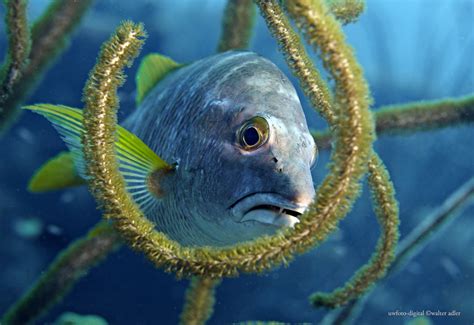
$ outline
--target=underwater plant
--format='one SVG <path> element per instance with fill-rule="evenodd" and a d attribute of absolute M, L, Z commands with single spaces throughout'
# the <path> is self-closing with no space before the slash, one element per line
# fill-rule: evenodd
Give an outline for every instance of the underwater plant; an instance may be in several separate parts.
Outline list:
<path fill-rule="evenodd" d="M 436 208 L 415 228 L 407 235 L 404 238 L 398 246 L 396 252 L 393 262 L 388 269 L 385 279 L 398 272 L 413 258 L 422 251 L 431 238 L 443 231 L 452 219 L 459 215 L 474 200 L 474 178 L 471 178 L 464 184 L 447 198 L 440 206 Z M 366 295 L 358 298 L 348 303 L 339 310 L 329 313 L 322 321 L 323 324 L 349 324 L 356 321 L 365 304 L 370 293 Z M 428 317 L 428 325 L 430 321 Z"/>
<path fill-rule="evenodd" d="M 68 43 L 69 36 L 81 19 L 86 11 L 90 7 L 92 0 L 77 1 L 73 0 L 56 0 L 52 2 L 41 17 L 36 20 L 30 28 L 27 21 L 27 0 L 5 0 L 5 21 L 8 37 L 8 51 L 5 63 L 0 69 L 0 134 L 4 133 L 10 126 L 19 112 L 19 106 L 32 91 L 45 71 L 55 59 L 65 48 Z"/>
<path fill-rule="evenodd" d="M 381 225 L 382 235 L 372 260 L 365 266 L 343 287 L 328 295 L 316 293 L 311 300 L 316 305 L 335 307 L 356 299 L 382 277 L 394 256 L 394 249 L 397 239 L 398 212 L 392 186 L 383 164 L 371 147 L 374 136 L 374 129 L 369 111 L 369 94 L 358 65 L 343 38 L 338 25 L 322 3 L 317 1 L 287 1 L 284 8 L 310 43 L 320 51 L 325 65 L 336 81 L 335 90 L 329 89 L 306 54 L 297 34 L 293 30 L 277 1 L 256 1 L 261 12 L 293 71 L 314 108 L 327 120 L 331 130 L 329 135 L 315 135 L 317 143 L 332 136 L 334 143 L 331 172 L 319 188 L 316 199 L 295 227 L 273 237 L 260 238 L 251 243 L 239 244 L 228 249 L 182 247 L 154 229 L 154 225 L 147 221 L 126 190 L 116 162 L 113 136 L 116 129 L 115 110 L 118 106 L 117 88 L 123 81 L 122 69 L 137 54 L 143 40 L 144 33 L 141 26 L 125 22 L 104 46 L 94 69 L 84 90 L 85 113 L 83 121 L 85 129 L 83 141 L 90 186 L 109 223 L 98 225 L 82 243 L 96 247 L 100 254 L 72 267 L 72 274 L 79 274 L 113 249 L 118 241 L 118 234 L 132 247 L 143 252 L 156 265 L 181 277 L 198 276 L 192 280 L 182 318 L 184 324 L 197 324 L 205 322 L 212 310 L 214 285 L 223 276 L 235 276 L 243 272 L 262 272 L 283 263 L 288 263 L 294 256 L 314 247 L 336 228 L 338 222 L 350 209 L 359 192 L 361 177 L 368 171 L 376 215 Z M 393 108 L 375 116 L 375 128 L 376 132 L 435 128 L 473 121 L 473 96 L 467 98 L 431 103 L 423 105 L 417 103 L 403 108 Z M 64 270 L 63 264 L 55 263 L 34 288 L 21 303 L 12 308 L 4 318 L 6 323 L 21 323 L 16 316 L 24 315 L 33 319 L 46 307 L 42 301 L 63 295 L 77 277 L 63 283 L 58 273 Z M 85 251 L 84 246 L 73 244 L 57 261 L 74 261 Z M 103 238 L 112 238 L 104 248 L 98 244 Z M 401 117 L 395 123 L 383 113 Z M 53 288 L 46 293 L 40 288 Z M 229 16 L 235 11 L 228 9 Z"/>

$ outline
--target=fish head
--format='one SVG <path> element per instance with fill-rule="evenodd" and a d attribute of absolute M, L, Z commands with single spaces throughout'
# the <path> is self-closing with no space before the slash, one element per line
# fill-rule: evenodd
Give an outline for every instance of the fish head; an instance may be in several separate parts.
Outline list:
<path fill-rule="evenodd" d="M 212 239 L 211 244 L 226 245 L 253 239 L 259 236 L 273 234 L 280 229 L 293 226 L 299 222 L 299 217 L 311 202 L 315 193 L 311 173 L 317 154 L 316 145 L 309 131 L 301 105 L 295 89 L 286 76 L 271 62 L 255 54 L 235 58 L 235 63 L 220 71 L 220 76 L 213 76 L 214 84 L 205 91 L 202 109 L 203 113 L 192 125 L 193 142 L 186 166 L 182 171 L 188 185 L 182 189 L 188 193 L 197 226 Z"/>

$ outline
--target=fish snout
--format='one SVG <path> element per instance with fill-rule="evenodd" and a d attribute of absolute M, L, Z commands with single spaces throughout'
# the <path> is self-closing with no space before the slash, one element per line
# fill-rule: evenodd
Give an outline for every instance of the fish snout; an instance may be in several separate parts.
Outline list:
<path fill-rule="evenodd" d="M 315 191 L 312 183 L 311 181 L 311 186 L 302 186 L 301 188 L 289 189 L 287 196 L 291 201 L 295 202 L 298 206 L 307 207 L 311 204 L 315 195 Z"/>
<path fill-rule="evenodd" d="M 279 178 L 279 185 L 281 194 L 291 201 L 300 206 L 308 206 L 312 201 L 315 195 L 315 191 L 311 173 L 311 166 L 310 166 L 302 161 L 291 160 L 287 158 L 286 161 L 278 159 L 277 157 L 273 156 L 272 160 L 275 164 L 275 169 Z"/>

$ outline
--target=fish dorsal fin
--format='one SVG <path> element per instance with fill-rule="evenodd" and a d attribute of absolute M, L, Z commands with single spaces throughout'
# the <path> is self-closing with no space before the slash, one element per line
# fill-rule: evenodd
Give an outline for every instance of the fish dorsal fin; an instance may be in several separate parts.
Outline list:
<path fill-rule="evenodd" d="M 183 65 L 176 62 L 170 58 L 162 55 L 153 53 L 145 56 L 140 65 L 136 77 L 137 93 L 136 97 L 136 101 L 137 105 L 141 103 L 151 89 L 169 73 L 182 66 Z"/>
<path fill-rule="evenodd" d="M 117 139 L 115 145 L 120 171 L 124 178 L 126 183 L 126 187 L 135 201 L 146 214 L 151 209 L 157 201 L 157 197 L 150 190 L 150 174 L 162 171 L 169 171 L 173 168 L 160 158 L 145 144 L 136 136 L 122 127 L 118 126 L 116 134 Z M 25 108 L 40 114 L 47 118 L 54 126 L 66 144 L 70 152 L 70 159 L 74 160 L 74 165 L 78 175 L 84 179 L 88 178 L 86 172 L 82 149 L 81 137 L 83 133 L 82 110 L 65 106 L 59 106 L 47 104 L 40 104 L 26 107 Z M 50 186 L 49 189 L 55 188 Z"/>

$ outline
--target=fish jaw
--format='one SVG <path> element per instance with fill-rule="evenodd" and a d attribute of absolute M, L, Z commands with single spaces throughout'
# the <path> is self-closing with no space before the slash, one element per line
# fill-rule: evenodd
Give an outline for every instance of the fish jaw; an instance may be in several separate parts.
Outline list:
<path fill-rule="evenodd" d="M 299 222 L 299 216 L 303 214 L 307 207 L 307 205 L 301 205 L 289 200 L 277 193 L 253 193 L 240 199 L 231 206 L 230 209 L 235 221 L 239 223 L 254 222 L 267 226 L 281 228 L 292 227 Z"/>

